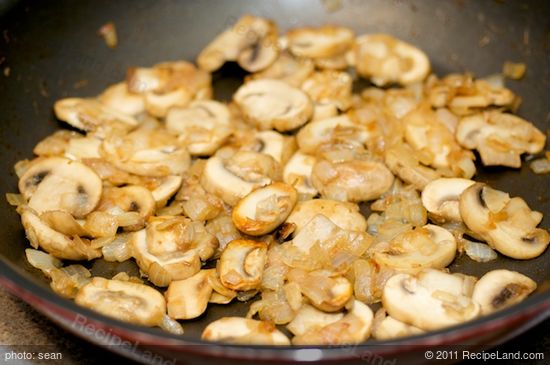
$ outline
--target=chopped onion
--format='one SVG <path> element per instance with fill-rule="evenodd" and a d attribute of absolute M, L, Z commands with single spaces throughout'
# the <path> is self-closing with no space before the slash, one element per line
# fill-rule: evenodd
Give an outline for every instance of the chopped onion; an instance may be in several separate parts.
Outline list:
<path fill-rule="evenodd" d="M 33 249 L 26 249 L 25 251 L 26 257 L 29 263 L 34 267 L 41 270 L 46 276 L 50 277 L 50 271 L 54 269 L 60 268 L 62 266 L 62 262 L 58 259 L 53 256 L 42 251 L 37 250 Z"/>
<path fill-rule="evenodd" d="M 530 163 L 530 167 L 534 173 L 539 174 L 546 174 L 550 172 L 550 161 L 546 158 L 540 158 L 535 160 Z"/>
<path fill-rule="evenodd" d="M 497 259 L 497 253 L 490 247 L 487 244 L 470 241 L 466 239 L 462 238 L 464 245 L 464 249 L 467 255 L 473 260 L 479 262 L 488 262 Z"/>
<path fill-rule="evenodd" d="M 86 221 L 83 227 L 94 237 L 112 237 L 116 234 L 118 227 L 118 220 L 119 218 L 105 212 L 100 212 L 99 211 L 90 213 L 86 218 Z"/>
<path fill-rule="evenodd" d="M 245 302 L 251 299 L 257 295 L 258 294 L 258 290 L 248 290 L 250 291 L 245 291 L 237 292 L 237 300 L 242 301 L 240 302 Z"/>
<path fill-rule="evenodd" d="M 508 61 L 504 63 L 503 68 L 503 74 L 507 77 L 511 79 L 518 80 L 522 78 L 525 74 L 526 70 L 526 65 L 523 63 L 514 63 Z"/>
<path fill-rule="evenodd" d="M 80 289 L 90 281 L 91 273 L 81 265 L 71 265 L 63 268 L 52 270 L 51 275 L 52 281 L 50 285 L 53 290 L 60 295 L 67 298 L 74 298 Z"/>
<path fill-rule="evenodd" d="M 130 226 L 143 224 L 143 218 L 136 212 L 126 212 L 116 216 L 117 221 L 119 226 L 122 227 L 126 227 Z"/>
<path fill-rule="evenodd" d="M 102 247 L 102 252 L 105 260 L 107 261 L 116 262 L 114 261 L 121 262 L 126 261 L 132 257 L 131 247 L 128 243 L 128 234 L 119 234 L 113 242 L 109 244 Z"/>
<path fill-rule="evenodd" d="M 24 198 L 21 194 L 7 193 L 6 192 L 5 196 L 8 203 L 12 206 L 18 206 L 26 204 L 26 200 Z"/>
<path fill-rule="evenodd" d="M 184 332 L 183 326 L 178 322 L 167 315 L 164 315 L 163 319 L 159 325 L 160 328 L 170 333 L 178 335 L 182 335 Z"/>
<path fill-rule="evenodd" d="M 172 278 L 169 272 L 157 262 L 152 262 L 154 263 L 150 264 L 147 272 L 148 279 L 155 285 L 160 287 L 164 287 L 169 285 L 172 280 Z"/>
<path fill-rule="evenodd" d="M 502 74 L 493 74 L 483 78 L 483 80 L 487 82 L 491 87 L 496 89 L 500 89 L 505 87 L 505 82 L 504 75 Z"/>

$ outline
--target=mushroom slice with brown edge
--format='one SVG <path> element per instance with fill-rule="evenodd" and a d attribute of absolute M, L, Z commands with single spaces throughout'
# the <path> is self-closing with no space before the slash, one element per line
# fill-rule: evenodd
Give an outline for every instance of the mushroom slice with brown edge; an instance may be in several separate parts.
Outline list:
<path fill-rule="evenodd" d="M 167 202 L 173 195 L 177 193 L 181 186 L 183 181 L 183 177 L 176 175 L 171 175 L 160 179 L 160 183 L 151 191 L 151 193 L 156 203 L 157 208 L 164 206 Z"/>
<path fill-rule="evenodd" d="M 516 197 L 510 198 L 508 194 L 491 188 L 481 183 L 476 183 L 465 190 L 461 195 L 459 205 L 462 218 L 467 227 L 480 236 L 493 248 L 504 255 L 517 259 L 529 259 L 541 255 L 547 247 L 550 241 L 550 234 L 544 229 L 536 228 L 541 221 L 543 216 L 540 212 L 532 211 L 522 198 Z"/>
<path fill-rule="evenodd" d="M 232 219 L 235 226 L 242 232 L 254 236 L 260 236 L 271 232 L 284 222 L 296 204 L 297 198 L 297 191 L 291 186 L 283 183 L 275 182 L 271 184 L 253 191 L 242 199 L 239 202 L 234 208 L 232 214 Z"/>
<path fill-rule="evenodd" d="M 250 72 L 256 72 L 264 69 L 272 64 L 279 54 L 278 43 L 278 30 L 276 25 L 271 21 L 264 18 L 248 15 L 244 15 L 232 26 L 217 36 L 207 47 L 202 50 L 197 59 L 197 63 L 199 67 L 210 72 L 216 71 L 227 61 L 237 61 L 242 68 Z"/>
<path fill-rule="evenodd" d="M 78 139 L 83 139 L 84 137 L 79 133 L 74 131 L 70 131 L 65 129 L 61 129 L 56 131 L 50 135 L 49 135 L 36 144 L 33 149 L 33 153 L 41 157 L 45 157 L 62 156 L 66 151 L 69 147 L 70 141 Z"/>
<path fill-rule="evenodd" d="M 317 152 L 320 145 L 328 143 L 335 139 L 344 140 L 349 140 L 361 143 L 367 142 L 370 138 L 370 134 L 367 128 L 363 125 L 354 122 L 346 115 L 320 120 L 309 123 L 300 130 L 297 135 L 297 141 L 300 151 L 304 153 L 314 154 Z"/>
<path fill-rule="evenodd" d="M 137 126 L 139 123 L 135 118 L 105 105 L 94 99 L 70 98 L 58 100 L 54 105 L 54 111 L 57 118 L 69 124 L 74 127 L 87 132 L 93 132 L 99 129 L 119 128 L 123 130 L 129 130 Z"/>
<path fill-rule="evenodd" d="M 335 322 L 320 328 L 313 328 L 301 335 L 295 336 L 292 340 L 293 345 L 342 345 L 357 344 L 367 340 L 371 331 L 373 320 L 373 315 L 372 311 L 368 306 L 357 300 L 353 300 L 350 305 L 351 307 L 346 315 L 341 319 Z"/>
<path fill-rule="evenodd" d="M 418 328 L 400 321 L 386 314 L 385 310 L 382 308 L 375 313 L 374 318 L 372 332 L 373 339 L 382 340 L 390 340 L 398 338 L 416 335 L 424 333 L 424 331 Z"/>
<path fill-rule="evenodd" d="M 366 231 L 367 227 L 367 223 L 365 217 L 360 213 L 358 205 L 354 203 L 344 202 L 326 199 L 311 199 L 313 200 L 302 201 L 298 202 L 285 222 L 297 225 L 292 236 L 296 236 L 304 226 L 308 224 L 315 215 L 321 214 L 328 218 L 341 229 L 355 231 Z"/>
<path fill-rule="evenodd" d="M 137 185 L 129 185 L 122 187 L 105 187 L 101 199 L 96 209 L 98 211 L 108 213 L 116 217 L 129 216 L 125 213 L 130 213 L 135 212 L 138 218 L 135 223 L 129 224 L 121 224 L 125 230 L 131 231 L 141 229 L 144 225 L 146 221 L 154 212 L 156 207 L 156 203 L 151 192 L 143 186 Z"/>
<path fill-rule="evenodd" d="M 381 86 L 393 83 L 398 83 L 403 85 L 407 85 L 422 81 L 427 77 L 430 71 L 430 63 L 428 58 L 425 53 L 410 44 L 385 34 L 366 34 L 356 38 L 355 43 L 355 67 L 359 75 L 368 78 L 377 86 Z"/>
<path fill-rule="evenodd" d="M 435 268 L 439 269 L 444 268 L 452 262 L 455 257 L 457 249 L 457 243 L 452 233 L 436 225 L 429 224 L 400 234 L 390 241 L 385 249 L 373 252 L 373 258 L 379 265 L 383 265 L 403 271 L 408 270 L 416 271 L 425 268 Z"/>
<path fill-rule="evenodd" d="M 95 158 L 101 158 L 99 151 L 102 141 L 102 140 L 93 136 L 88 136 L 81 138 L 74 138 L 70 140 L 63 156 L 72 160 L 83 161 L 84 159 Z"/>
<path fill-rule="evenodd" d="M 201 260 L 205 261 L 213 255 L 218 245 L 217 239 L 206 230 L 201 222 L 192 222 L 187 218 L 179 216 L 159 216 L 150 218 L 146 228 L 133 233 L 130 239 L 133 255 L 141 270 L 148 275 L 150 281 L 159 286 L 167 286 L 171 281 L 187 279 L 198 272 L 201 266 Z"/>
<path fill-rule="evenodd" d="M 280 164 L 285 164 L 290 158 L 296 150 L 296 146 L 295 139 L 290 136 L 286 136 L 274 131 L 261 131 L 256 133 L 255 138 L 259 145 L 258 152 L 270 155 Z"/>
<path fill-rule="evenodd" d="M 477 149 L 480 154 L 482 162 L 485 166 L 491 166 L 498 165 L 518 168 L 522 165 L 520 156 L 523 152 L 532 154 L 540 152 L 544 147 L 546 139 L 545 135 L 531 123 L 515 115 L 494 111 L 484 113 L 465 117 L 459 121 L 456 132 L 456 138 L 463 147 L 470 149 Z"/>
<path fill-rule="evenodd" d="M 210 100 L 199 100 L 191 102 L 186 108 L 176 107 L 170 109 L 166 117 L 166 128 L 171 131 L 180 135 L 180 139 L 184 141 L 191 155 L 198 156 L 208 156 L 214 153 L 226 140 L 230 136 L 232 129 L 229 110 L 226 105 L 216 101 Z"/>
<path fill-rule="evenodd" d="M 474 288 L 473 295 L 473 300 L 480 304 L 482 313 L 489 314 L 493 312 L 510 306 L 518 303 L 523 300 L 536 289 L 537 285 L 532 279 L 518 272 L 502 269 L 489 271 L 479 279 Z"/>
<path fill-rule="evenodd" d="M 245 81 L 256 79 L 277 79 L 285 82 L 294 87 L 300 87 L 302 84 L 314 70 L 314 66 L 312 61 L 308 59 L 298 59 L 285 52 L 280 55 L 269 67 L 260 72 L 248 76 Z"/>
<path fill-rule="evenodd" d="M 33 211 L 27 207 L 21 210 L 21 220 L 27 237 L 34 248 L 40 247 L 57 258 L 71 260 L 90 260 L 101 256 L 101 249 L 92 248 L 89 241 L 76 236 L 70 237 L 52 228 Z"/>
<path fill-rule="evenodd" d="M 313 105 L 309 97 L 301 90 L 291 86 L 282 81 L 269 79 L 259 79 L 250 81 L 241 86 L 233 96 L 235 103 L 239 106 L 245 120 L 261 130 L 265 130 L 273 128 L 281 132 L 293 130 L 305 124 L 311 117 L 313 110 Z"/>
<path fill-rule="evenodd" d="M 453 222 L 462 222 L 459 206 L 460 195 L 469 187 L 475 183 L 474 181 L 460 178 L 439 178 L 428 183 L 422 192 L 422 203 L 424 207 L 429 213 L 432 220 L 440 223 L 448 221 Z"/>
<path fill-rule="evenodd" d="M 418 190 L 423 190 L 428 183 L 442 176 L 436 171 L 421 164 L 416 153 L 408 144 L 402 143 L 396 143 L 387 147 L 384 156 L 384 161 L 388 168 L 402 180 L 412 185 Z"/>
<path fill-rule="evenodd" d="M 353 202 L 368 201 L 379 197 L 390 188 L 394 180 L 394 176 L 382 162 L 371 160 L 353 160 L 338 162 L 333 162 L 326 160 L 319 160 L 314 166 L 312 172 L 312 182 L 314 187 L 320 192 L 322 197 L 335 200 Z"/>
<path fill-rule="evenodd" d="M 296 336 L 300 336 L 310 331 L 317 330 L 340 320 L 344 317 L 344 314 L 340 312 L 332 313 L 327 313 L 317 309 L 311 305 L 303 304 L 292 321 L 287 326 L 288 330 Z"/>
<path fill-rule="evenodd" d="M 104 140 L 100 148 L 100 155 L 116 167 L 124 171 L 138 175 L 145 176 L 161 177 L 171 175 L 178 175 L 186 171 L 190 165 L 190 157 L 188 152 L 183 143 L 178 141 L 177 138 L 165 130 L 157 129 L 151 130 L 144 128 L 134 131 L 122 137 L 114 135 L 110 136 Z"/>
<path fill-rule="evenodd" d="M 320 270 L 309 272 L 298 269 L 292 269 L 287 275 L 288 281 L 298 284 L 302 293 L 309 299 L 312 305 L 321 310 L 327 312 L 335 312 L 343 308 L 353 295 L 353 286 L 345 277 L 338 275 L 326 270 Z"/>
<path fill-rule="evenodd" d="M 29 207 L 39 213 L 51 210 L 60 210 L 68 212 L 77 218 L 84 217 L 94 209 L 99 202 L 102 192 L 102 181 L 93 170 L 81 163 L 58 157 L 51 157 L 43 159 L 36 160 L 32 165 L 21 177 L 18 184 L 19 190 L 28 203 Z"/>
<path fill-rule="evenodd" d="M 301 28 L 290 30 L 286 35 L 290 52 L 299 57 L 304 57 L 319 60 L 330 59 L 339 56 L 343 56 L 351 47 L 353 43 L 354 34 L 350 29 L 346 28 L 327 25 L 319 28 Z"/>
<path fill-rule="evenodd" d="M 405 274 L 396 274 L 387 281 L 383 290 L 382 301 L 383 306 L 390 316 L 405 323 L 427 331 L 434 330 L 462 323 L 476 318 L 480 313 L 480 306 L 468 296 L 464 294 L 462 281 L 452 275 L 431 269 L 422 271 L 415 275 Z"/>
<path fill-rule="evenodd" d="M 270 156 L 265 154 L 249 151 L 239 151 L 229 157 L 223 156 L 221 153 L 209 158 L 205 165 L 204 170 L 200 178 L 201 184 L 207 192 L 214 194 L 221 198 L 226 204 L 235 205 L 239 200 L 247 195 L 255 189 L 269 184 L 274 180 L 279 178 L 280 170 L 279 164 Z"/>
<path fill-rule="evenodd" d="M 98 96 L 98 100 L 103 104 L 124 114 L 134 116 L 143 113 L 145 110 L 145 103 L 143 95 L 131 92 L 128 90 L 128 86 L 126 82 L 121 82 L 110 86 Z"/>
<path fill-rule="evenodd" d="M 306 200 L 312 198 L 318 194 L 318 192 L 313 186 L 311 180 L 311 172 L 316 161 L 316 157 L 305 154 L 297 150 L 288 161 L 285 166 L 283 172 L 283 178 L 284 182 L 294 187 L 299 194 L 299 200 Z"/>
<path fill-rule="evenodd" d="M 169 317 L 176 319 L 192 319 L 198 317 L 206 310 L 212 292 L 212 288 L 209 284 L 208 277 L 215 269 L 203 270 L 186 279 L 182 280 L 172 281 L 165 292 L 165 296 L 167 303 L 167 309 Z"/>
<path fill-rule="evenodd" d="M 301 89 L 306 92 L 315 104 L 315 111 L 317 114 L 317 107 L 331 105 L 336 109 L 342 111 L 346 111 L 351 107 L 352 101 L 352 85 L 353 81 L 351 77 L 348 73 L 328 70 L 320 72 L 315 72 L 301 85 Z"/>
<path fill-rule="evenodd" d="M 225 248 L 218 262 L 217 270 L 221 281 L 224 286 L 233 290 L 245 291 L 258 288 L 261 282 L 264 268 L 267 258 L 267 245 L 263 242 L 258 242 L 249 240 L 239 239 L 230 242 Z"/>
<path fill-rule="evenodd" d="M 224 317 L 209 324 L 203 331 L 201 338 L 207 341 L 224 342 L 237 344 L 256 345 L 290 345 L 290 340 L 271 323 L 266 321 L 261 321 L 239 317 Z"/>
<path fill-rule="evenodd" d="M 209 73 L 196 68 L 192 63 L 184 61 L 179 61 L 175 62 L 166 62 L 155 65 L 151 68 L 129 68 L 127 75 L 127 79 L 128 91 L 144 95 L 146 111 L 154 117 L 165 117 L 171 107 L 184 107 L 190 103 L 193 99 L 202 99 L 210 97 L 211 93 L 211 77 Z"/>
<path fill-rule="evenodd" d="M 78 305 L 88 308 L 107 316 L 134 324 L 152 327 L 161 325 L 166 312 L 166 303 L 164 297 L 156 290 L 148 286 L 128 281 L 114 280 L 109 280 L 104 278 L 96 277 L 87 284 L 81 288 L 76 296 L 75 301 Z"/>

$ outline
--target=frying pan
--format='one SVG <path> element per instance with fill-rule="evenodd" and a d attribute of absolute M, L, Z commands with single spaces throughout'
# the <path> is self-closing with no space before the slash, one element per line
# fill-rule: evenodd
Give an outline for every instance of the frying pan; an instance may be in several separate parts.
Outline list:
<path fill-rule="evenodd" d="M 114 1 L 102 0 L 10 1 L 0 2 L 4 12 L 0 19 L 0 84 L 0 171 L 4 172 L 0 184 L 1 193 L 16 191 L 17 180 L 12 167 L 17 160 L 32 156 L 32 149 L 36 142 L 62 126 L 52 115 L 52 102 L 64 96 L 94 96 L 108 85 L 124 78 L 127 67 L 153 64 L 165 60 L 192 59 L 216 34 L 233 24 L 244 12 L 273 18 L 283 31 L 293 27 L 331 23 L 348 26 L 358 34 L 373 32 L 389 33 L 417 45 L 429 55 L 436 74 L 470 71 L 481 77 L 500 71 L 504 61 L 521 61 L 527 64 L 527 74 L 522 81 L 508 82 L 508 86 L 524 98 L 519 114 L 547 133 L 550 122 L 548 90 L 550 83 L 550 1 L 436 1 L 343 0 L 339 9 L 331 10 L 320 0 L 238 1 L 205 0 L 201 1 Z M 174 361 L 231 364 L 264 361 L 274 362 L 313 361 L 361 363 L 386 360 L 390 363 L 422 363 L 424 349 L 440 345 L 465 345 L 479 349 L 498 344 L 542 321 L 550 315 L 550 250 L 536 259 L 525 261 L 512 260 L 499 256 L 498 260 L 482 264 L 460 256 L 450 269 L 479 276 L 494 268 L 507 268 L 527 274 L 540 284 L 537 292 L 520 304 L 468 323 L 419 336 L 384 342 L 371 341 L 357 346 L 283 348 L 213 344 L 200 341 L 200 333 L 206 324 L 223 316 L 245 314 L 248 304 L 237 303 L 227 306 L 211 305 L 204 316 L 185 324 L 185 334 L 181 336 L 170 335 L 159 330 L 139 327 L 103 317 L 59 297 L 50 290 L 46 279 L 25 261 L 24 250 L 28 245 L 15 210 L 4 202 L 0 204 L 0 255 L 1 283 L 47 316 L 72 332 L 138 360 L 153 362 L 151 353 L 162 355 L 169 364 Z M 531 207 L 545 213 L 542 227 L 548 227 L 550 220 L 549 177 L 531 174 L 525 163 L 521 170 L 479 167 L 476 179 L 524 198 Z M 214 75 L 216 97 L 227 99 L 245 75 L 234 65 L 228 65 Z M 95 31 L 109 20 L 116 24 L 120 41 L 116 50 L 108 49 Z M 105 275 L 119 269 L 100 262 L 92 267 L 94 274 Z M 130 345 L 118 344 L 127 340 Z"/>

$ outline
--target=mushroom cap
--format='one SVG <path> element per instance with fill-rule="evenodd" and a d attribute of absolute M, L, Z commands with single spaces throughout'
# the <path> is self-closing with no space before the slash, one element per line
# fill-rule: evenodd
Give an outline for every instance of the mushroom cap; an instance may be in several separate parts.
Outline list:
<path fill-rule="evenodd" d="M 238 239 L 232 241 L 225 247 L 219 260 L 217 268 L 221 283 L 226 287 L 233 290 L 245 291 L 255 289 L 260 285 L 262 278 L 264 268 L 267 258 L 267 247 L 265 243 L 250 240 Z"/>
<path fill-rule="evenodd" d="M 145 110 L 145 103 L 143 95 L 133 93 L 128 90 L 128 86 L 126 82 L 120 82 L 110 86 L 101 93 L 98 97 L 98 101 L 108 107 L 130 116 L 134 116 L 143 113 Z"/>
<path fill-rule="evenodd" d="M 134 230 L 141 229 L 147 220 L 154 212 L 156 207 L 156 203 L 152 194 L 149 190 L 142 186 L 138 185 L 127 185 L 122 187 L 108 187 L 104 188 L 102 196 L 96 209 L 97 211 L 106 212 L 114 216 L 118 216 L 125 213 L 132 212 L 136 212 L 142 220 L 141 224 L 138 224 L 125 227 L 126 230 Z"/>
<path fill-rule="evenodd" d="M 177 193 L 181 186 L 183 181 L 183 177 L 176 175 L 172 175 L 162 178 L 160 184 L 154 188 L 151 192 L 152 196 L 156 203 L 157 208 L 164 206 L 169 199 L 175 194 Z"/>
<path fill-rule="evenodd" d="M 445 221 L 461 222 L 462 220 L 460 213 L 459 204 L 460 196 L 463 191 L 475 183 L 474 181 L 460 178 L 439 178 L 428 183 L 422 192 L 422 203 L 428 212 L 437 219 Z"/>
<path fill-rule="evenodd" d="M 373 255 L 374 259 L 378 264 L 401 270 L 411 270 L 413 271 L 425 268 L 432 268 L 441 269 L 446 267 L 454 260 L 457 249 L 457 243 L 452 233 L 441 227 L 429 224 L 424 226 L 402 233 L 395 237 L 383 251 L 376 251 Z"/>
<path fill-rule="evenodd" d="M 21 212 L 21 221 L 28 239 L 35 248 L 40 247 L 57 258 L 71 260 L 90 260 L 101 256 L 101 249 L 92 248 L 89 243 L 81 239 L 77 236 L 70 237 L 63 233 L 58 231 L 51 227 L 33 211 L 27 208 Z"/>
<path fill-rule="evenodd" d="M 285 164 L 296 150 L 296 146 L 295 139 L 292 137 L 283 135 L 274 131 L 261 131 L 256 133 L 255 137 L 260 143 L 261 147 L 257 152 L 263 153 L 272 156 L 279 164 Z"/>
<path fill-rule="evenodd" d="M 20 177 L 18 185 L 19 190 L 28 203 L 29 207 L 39 213 L 51 210 L 60 210 L 65 211 L 78 218 L 83 217 L 93 210 L 98 203 L 102 193 L 102 181 L 94 171 L 82 163 L 59 157 L 51 157 L 38 160 Z"/>
<path fill-rule="evenodd" d="M 427 77 L 430 71 L 430 63 L 428 58 L 425 53 L 410 44 L 385 34 L 366 34 L 356 38 L 355 43 L 355 68 L 360 75 L 371 79 L 375 85 L 381 86 L 392 83 L 398 83 L 403 85 L 407 85 L 422 81 Z"/>
<path fill-rule="evenodd" d="M 314 65 L 312 61 L 308 59 L 298 59 L 285 52 L 280 54 L 280 56 L 267 68 L 260 72 L 247 76 L 246 81 L 254 79 L 277 79 L 285 82 L 294 87 L 300 87 L 302 84 L 314 70 Z"/>
<path fill-rule="evenodd" d="M 314 166 L 312 172 L 312 182 L 314 186 L 321 194 L 325 198 L 336 200 L 354 202 L 366 201 L 378 198 L 390 188 L 394 180 L 394 176 L 386 166 L 381 162 L 365 160 L 353 160 L 336 163 L 332 163 L 326 160 L 319 160 Z"/>
<path fill-rule="evenodd" d="M 388 314 L 398 320 L 427 331 L 434 330 L 468 321 L 478 316 L 480 312 L 480 306 L 469 297 L 462 294 L 462 284 L 451 275 L 431 269 L 422 271 L 414 276 L 409 274 L 396 274 L 389 279 L 383 289 L 382 302 Z M 436 275 L 437 280 L 432 280 L 424 277 Z M 451 285 L 455 280 L 456 284 Z"/>
<path fill-rule="evenodd" d="M 242 232 L 254 236 L 258 236 L 266 234 L 274 230 L 287 219 L 297 201 L 297 191 L 291 186 L 283 183 L 275 182 L 271 184 L 255 190 L 240 200 L 234 208 L 232 214 L 232 220 L 236 227 Z"/>
<path fill-rule="evenodd" d="M 328 25 L 316 28 L 299 28 L 288 31 L 286 37 L 288 41 L 288 47 L 291 53 L 299 57 L 316 58 L 329 58 L 343 54 L 353 45 L 354 32 L 347 28 Z"/>
<path fill-rule="evenodd" d="M 78 305 L 86 307 L 102 314 L 113 318 L 144 326 L 156 326 L 161 323 L 166 312 L 166 305 L 164 297 L 156 290 L 146 285 L 127 281 L 113 280 L 109 280 L 99 277 L 95 277 L 87 284 L 81 288 L 75 298 L 75 301 Z"/>
<path fill-rule="evenodd" d="M 531 293 L 537 288 L 537 284 L 530 278 L 518 272 L 502 269 L 497 270 L 493 270 L 483 275 L 475 285 L 472 297 L 481 307 L 481 311 L 485 315 L 518 303 L 525 299 Z"/>
<path fill-rule="evenodd" d="M 319 72 L 315 72 L 301 85 L 301 89 L 307 93 L 313 102 L 317 105 L 332 105 L 338 110 L 345 111 L 351 107 L 352 101 L 352 85 L 353 81 L 350 75 L 346 72 L 342 72 L 329 70 Z"/>
<path fill-rule="evenodd" d="M 212 288 L 209 284 L 209 277 L 215 269 L 208 270 L 202 270 L 187 279 L 174 281 L 171 282 L 165 294 L 168 314 L 172 319 L 192 319 L 200 316 L 206 309 L 212 292 Z"/>
<path fill-rule="evenodd" d="M 316 157 L 305 154 L 297 150 L 292 156 L 285 165 L 283 173 L 283 178 L 284 182 L 294 187 L 300 195 L 306 198 L 313 197 L 319 192 L 312 186 L 311 179 L 311 172 L 316 161 Z"/>
<path fill-rule="evenodd" d="M 402 337 L 412 336 L 424 333 L 423 330 L 400 321 L 386 314 L 384 309 L 380 309 L 375 313 L 372 334 L 373 338 L 380 340 L 390 340 Z"/>
<path fill-rule="evenodd" d="M 313 112 L 313 106 L 309 97 L 301 90 L 291 86 L 283 81 L 270 79 L 260 79 L 250 81 L 241 86 L 234 95 L 233 98 L 243 114 L 244 119 L 261 130 L 265 130 L 273 128 L 281 132 L 293 130 L 305 124 L 310 118 Z"/>
<path fill-rule="evenodd" d="M 317 309 L 311 305 L 303 304 L 291 322 L 287 325 L 287 329 L 295 335 L 300 336 L 310 331 L 317 330 L 340 320 L 344 317 L 344 314 L 340 312 L 332 313 L 327 313 Z"/>
<path fill-rule="evenodd" d="M 342 229 L 362 232 L 366 231 L 367 225 L 366 219 L 360 212 L 357 204 L 326 199 L 314 199 L 298 202 L 285 222 L 290 223 L 294 223 L 296 226 L 292 236 L 296 236 L 304 226 L 308 224 L 315 215 L 321 214 L 328 218 L 336 225 Z"/>
<path fill-rule="evenodd" d="M 201 337 L 203 340 L 225 342 L 232 343 L 262 345 L 290 345 L 289 339 L 270 322 L 256 320 L 238 317 L 224 317 L 209 324 L 204 330 Z"/>

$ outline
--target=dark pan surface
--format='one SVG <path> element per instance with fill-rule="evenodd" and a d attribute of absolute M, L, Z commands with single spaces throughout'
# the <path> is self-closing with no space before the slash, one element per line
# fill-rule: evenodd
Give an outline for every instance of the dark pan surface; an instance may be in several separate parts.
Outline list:
<path fill-rule="evenodd" d="M 127 67 L 153 64 L 161 61 L 183 59 L 193 60 L 198 52 L 218 33 L 234 23 L 245 12 L 273 18 L 283 30 L 303 25 L 340 24 L 353 28 L 357 34 L 372 32 L 389 33 L 417 45 L 427 53 L 437 74 L 470 71 L 481 77 L 500 71 L 505 60 L 527 63 L 527 74 L 522 81 L 508 81 L 507 85 L 524 98 L 519 115 L 530 120 L 547 134 L 550 127 L 550 99 L 548 95 L 550 84 L 550 2 L 540 1 L 440 1 L 436 0 L 404 1 L 377 1 L 343 0 L 341 9 L 329 13 L 320 0 L 240 1 L 205 0 L 201 1 L 110 1 L 106 0 L 82 1 L 59 0 L 55 1 L 21 1 L 0 18 L 0 71 L 9 66 L 10 77 L 0 76 L 0 171 L 4 172 L 0 185 L 1 194 L 17 191 L 17 179 L 11 167 L 17 160 L 32 157 L 32 147 L 42 138 L 62 126 L 50 112 L 54 101 L 67 96 L 93 96 L 109 85 L 124 78 Z M 46 280 L 26 263 L 23 252 L 27 245 L 17 213 L 3 201 L 0 205 L 0 255 L 4 273 L 20 285 L 39 292 L 44 297 L 72 310 L 78 307 L 49 293 Z M 525 163 L 520 172 L 507 169 L 480 169 L 476 179 L 524 198 L 531 207 L 544 213 L 543 227 L 550 227 L 550 177 L 533 175 Z M 508 268 L 525 273 L 541 284 L 539 293 L 528 302 L 532 305 L 550 298 L 547 282 L 550 277 L 550 250 L 537 259 L 526 261 L 511 260 L 502 257 L 491 263 L 477 264 L 465 257 L 457 259 L 451 270 L 480 275 L 494 268 Z M 247 309 L 246 305 L 236 304 L 229 306 L 211 306 L 203 317 L 186 324 L 185 340 L 198 340 L 204 325 L 221 316 L 245 314 Z M 216 98 L 227 98 L 244 74 L 230 64 L 215 75 Z M 110 20 L 116 24 L 120 46 L 111 51 L 96 34 L 97 29 Z M 113 268 L 97 267 L 93 271 L 104 273 Z M 148 333 L 158 333 L 155 329 L 143 329 Z"/>

